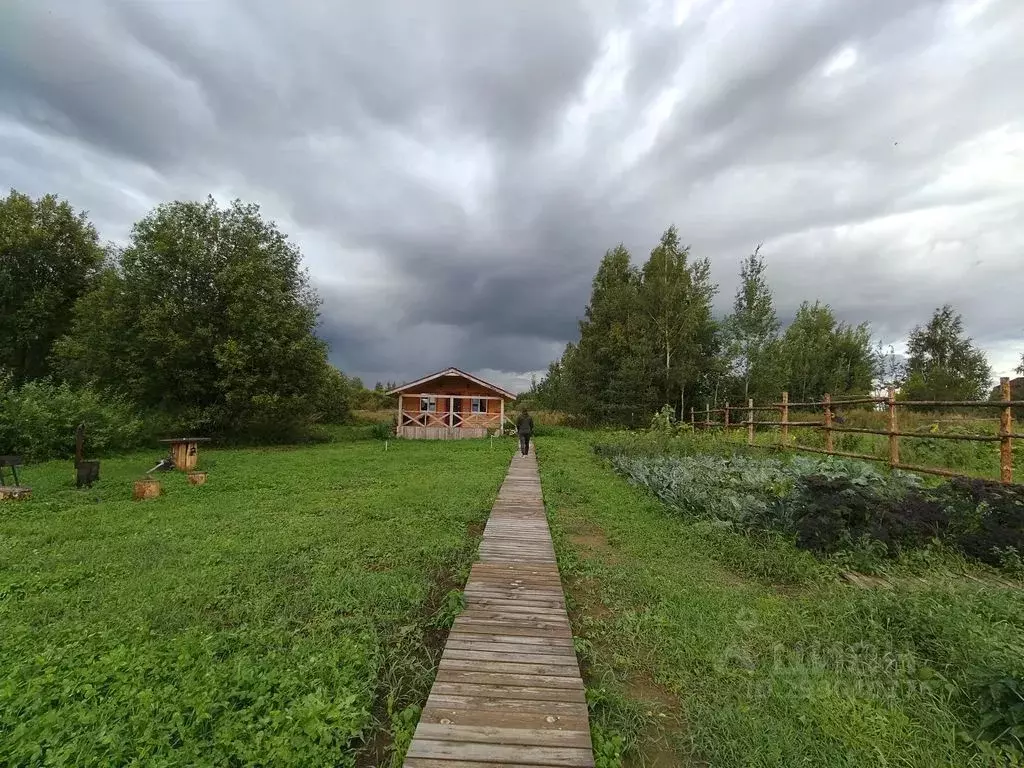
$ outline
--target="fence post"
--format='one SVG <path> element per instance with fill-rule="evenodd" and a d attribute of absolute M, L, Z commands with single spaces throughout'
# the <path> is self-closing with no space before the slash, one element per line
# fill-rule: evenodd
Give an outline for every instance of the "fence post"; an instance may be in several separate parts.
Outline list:
<path fill-rule="evenodd" d="M 754 413 L 753 409 L 754 401 L 752 398 L 748 400 L 748 419 L 747 424 L 748 430 L 747 439 L 748 445 L 754 445 Z"/>
<path fill-rule="evenodd" d="M 787 447 L 788 443 L 788 391 L 782 391 L 781 418 L 781 442 L 783 447 Z"/>
<path fill-rule="evenodd" d="M 900 461 L 899 452 L 899 446 L 898 423 L 895 396 L 895 389 L 889 386 L 887 395 L 888 415 L 888 427 L 889 435 L 888 439 L 889 447 L 889 463 L 891 468 L 895 468 L 899 466 Z"/>
<path fill-rule="evenodd" d="M 730 419 L 729 414 L 730 410 L 728 401 L 726 402 L 724 408 L 724 433 L 728 438 L 728 432 L 730 424 Z"/>
<path fill-rule="evenodd" d="M 710 429 L 711 424 L 710 419 L 710 405 L 706 403 L 706 410 L 704 423 L 705 429 Z"/>
<path fill-rule="evenodd" d="M 825 449 L 827 454 L 831 455 L 834 451 L 832 425 L 831 397 L 830 394 L 825 394 L 823 398 L 824 412 Z"/>
<path fill-rule="evenodd" d="M 1012 439 L 1009 435 L 1012 431 L 1012 406 L 1006 405 L 1001 412 L 1000 425 L 1000 481 L 1005 484 L 1012 483 L 1013 469 Z M 1008 377 L 1000 377 L 1001 400 L 1006 401 L 1011 401 L 1011 392 L 1010 381 Z"/>
<path fill-rule="evenodd" d="M 691 428 L 694 432 L 695 430 L 695 414 L 694 407 L 691 406 Z"/>

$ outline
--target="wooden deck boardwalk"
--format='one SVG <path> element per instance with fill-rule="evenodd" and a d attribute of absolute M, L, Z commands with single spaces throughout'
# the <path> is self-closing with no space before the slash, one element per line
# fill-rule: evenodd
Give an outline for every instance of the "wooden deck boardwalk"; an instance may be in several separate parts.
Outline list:
<path fill-rule="evenodd" d="M 576 659 L 559 574 L 542 501 L 536 461 L 533 452 L 526 457 L 516 454 L 486 525 L 477 563 L 473 566 L 465 590 L 466 608 L 452 626 L 434 683 L 405 760 L 405 768 L 491 768 L 519 766 L 594 766 L 584 688 Z"/>

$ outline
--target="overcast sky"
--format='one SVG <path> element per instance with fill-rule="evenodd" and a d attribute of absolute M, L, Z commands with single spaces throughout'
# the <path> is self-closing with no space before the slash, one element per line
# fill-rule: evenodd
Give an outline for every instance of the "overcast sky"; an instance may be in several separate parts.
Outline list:
<path fill-rule="evenodd" d="M 788 320 L 802 299 L 822 299 L 848 322 L 870 321 L 876 337 L 897 344 L 940 303 L 953 302 L 998 374 L 1009 374 L 1024 349 L 1024 3 L 1020 0 L 685 0 L 644 4 L 641 0 L 329 2 L 264 0 L 7 0 L 0 9 L 0 192 L 56 193 L 89 212 L 105 240 L 124 241 L 133 222 L 162 200 L 214 197 L 255 201 L 299 244 L 324 303 L 322 331 L 337 366 L 368 379 L 406 380 L 454 364 L 517 387 L 548 365 L 574 333 L 603 251 L 621 241 L 642 261 L 667 225 L 675 224 L 695 255 L 711 258 L 721 313 L 731 305 L 739 260 L 761 241 L 781 320 Z"/>

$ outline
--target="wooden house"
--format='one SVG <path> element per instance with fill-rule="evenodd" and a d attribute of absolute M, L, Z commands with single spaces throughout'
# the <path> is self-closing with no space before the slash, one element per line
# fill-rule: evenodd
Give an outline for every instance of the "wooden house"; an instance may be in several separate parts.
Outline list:
<path fill-rule="evenodd" d="M 399 437 L 429 439 L 454 439 L 484 437 L 501 430 L 504 423 L 506 403 L 515 399 L 516 395 L 456 368 L 449 368 L 392 389 L 388 394 L 398 395 L 398 416 L 396 433 Z"/>

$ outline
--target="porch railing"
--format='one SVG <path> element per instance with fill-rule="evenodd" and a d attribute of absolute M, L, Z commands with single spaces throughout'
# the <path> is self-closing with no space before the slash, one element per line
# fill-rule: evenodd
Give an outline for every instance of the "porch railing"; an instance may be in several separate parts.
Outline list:
<path fill-rule="evenodd" d="M 501 415 L 497 413 L 480 413 L 449 411 L 410 411 L 402 410 L 401 426 L 412 426 L 454 428 L 501 428 Z"/>

